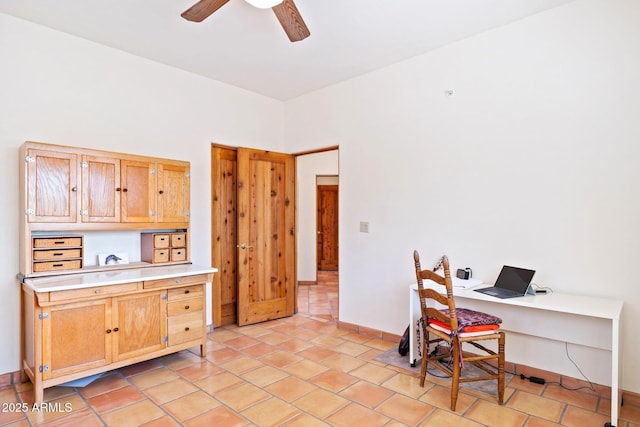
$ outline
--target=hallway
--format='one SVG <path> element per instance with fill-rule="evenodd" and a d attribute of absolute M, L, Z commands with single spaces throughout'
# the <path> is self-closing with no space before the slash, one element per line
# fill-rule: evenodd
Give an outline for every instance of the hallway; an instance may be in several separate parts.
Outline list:
<path fill-rule="evenodd" d="M 298 313 L 325 320 L 338 321 L 339 307 L 338 289 L 339 277 L 338 271 L 318 271 L 317 284 L 313 285 L 299 285 L 298 290 Z"/>

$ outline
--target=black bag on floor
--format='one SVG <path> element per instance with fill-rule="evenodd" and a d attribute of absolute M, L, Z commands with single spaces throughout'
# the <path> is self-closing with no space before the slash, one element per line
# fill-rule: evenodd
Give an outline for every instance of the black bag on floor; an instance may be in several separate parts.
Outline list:
<path fill-rule="evenodd" d="M 405 331 L 401 339 L 398 347 L 398 351 L 400 355 L 404 356 L 408 353 L 409 349 L 409 327 L 411 326 L 408 326 Z"/>

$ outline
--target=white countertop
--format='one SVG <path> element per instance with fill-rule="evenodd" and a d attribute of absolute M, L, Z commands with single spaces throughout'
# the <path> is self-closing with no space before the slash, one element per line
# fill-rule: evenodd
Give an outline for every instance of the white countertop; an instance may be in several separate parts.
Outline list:
<path fill-rule="evenodd" d="M 146 267 L 108 271 L 92 272 L 53 276 L 26 278 L 22 281 L 27 287 L 35 292 L 46 292 L 77 289 L 98 286 L 104 286 L 135 282 L 170 278 L 187 275 L 207 274 L 218 272 L 217 268 L 201 266 L 190 264 L 181 264 L 177 265 L 169 265 L 154 267 Z"/>

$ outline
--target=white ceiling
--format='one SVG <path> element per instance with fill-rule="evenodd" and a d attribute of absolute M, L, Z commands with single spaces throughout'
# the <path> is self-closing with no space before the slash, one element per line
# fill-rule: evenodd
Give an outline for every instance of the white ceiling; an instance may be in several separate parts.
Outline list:
<path fill-rule="evenodd" d="M 575 0 L 294 0 L 311 33 L 311 37 L 291 44 L 271 9 L 257 9 L 242 0 L 232 0 L 201 23 L 188 22 L 179 15 L 196 0 L 0 0 L 0 12 L 40 24 L 105 45 L 274 98 L 286 100 L 368 72 L 527 16 Z"/>

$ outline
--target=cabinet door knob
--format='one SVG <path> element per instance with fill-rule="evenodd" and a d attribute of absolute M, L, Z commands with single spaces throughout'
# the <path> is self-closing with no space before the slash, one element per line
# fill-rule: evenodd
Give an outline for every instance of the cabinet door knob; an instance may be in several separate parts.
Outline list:
<path fill-rule="evenodd" d="M 108 334 L 109 334 L 113 331 L 111 329 L 107 329 L 106 332 Z"/>
<path fill-rule="evenodd" d="M 123 192 L 128 192 L 128 189 L 127 188 L 123 188 L 122 191 Z"/>
<path fill-rule="evenodd" d="M 75 186 L 71 188 L 72 193 L 73 192 L 76 192 L 77 190 L 77 186 L 76 188 Z"/>
<path fill-rule="evenodd" d="M 121 188 L 119 187 L 115 189 L 116 192 L 120 192 L 121 190 Z"/>
<path fill-rule="evenodd" d="M 188 306 L 187 304 L 185 307 L 185 310 L 189 310 L 190 308 L 189 304 Z"/>
<path fill-rule="evenodd" d="M 119 328 L 117 327 L 113 329 L 114 332 L 118 332 L 119 330 Z"/>
<path fill-rule="evenodd" d="M 189 327 L 185 327 L 185 331 L 189 331 L 191 329 Z"/>
<path fill-rule="evenodd" d="M 158 194 L 159 193 L 161 195 L 164 193 L 163 190 L 159 190 Z"/>

